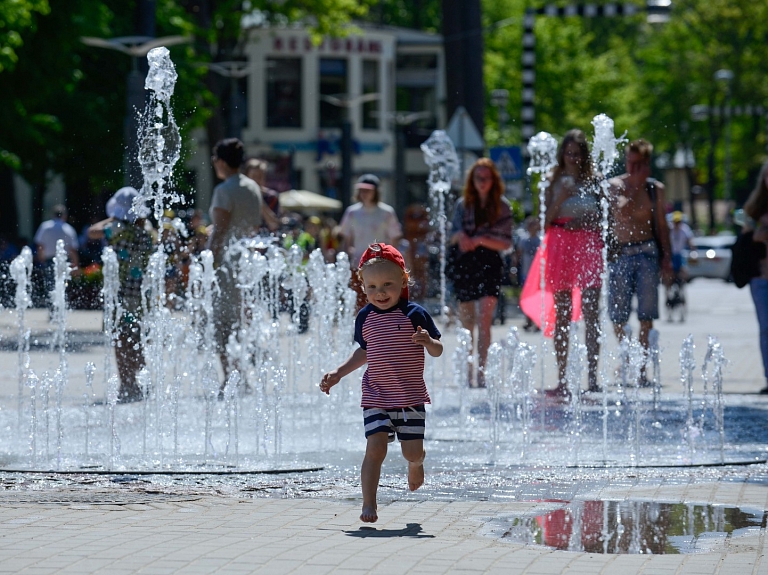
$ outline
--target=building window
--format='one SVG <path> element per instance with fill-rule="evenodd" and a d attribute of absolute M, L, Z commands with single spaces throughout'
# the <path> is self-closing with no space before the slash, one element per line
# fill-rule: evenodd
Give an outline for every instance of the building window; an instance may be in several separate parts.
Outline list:
<path fill-rule="evenodd" d="M 271 128 L 302 128 L 301 100 L 302 62 L 300 58 L 267 58 L 267 74 L 266 90 L 267 110 L 266 127 Z"/>
<path fill-rule="evenodd" d="M 362 74 L 362 95 L 379 93 L 379 62 L 376 60 L 364 60 Z M 369 129 L 379 130 L 381 125 L 380 108 L 381 95 L 379 99 L 370 101 L 363 102 L 362 107 L 362 128 Z"/>
<path fill-rule="evenodd" d="M 434 87 L 408 87 L 398 86 L 396 90 L 396 109 L 414 112 L 425 112 L 429 115 L 414 122 L 405 127 L 406 142 L 407 148 L 418 148 L 437 127 L 437 104 L 436 91 Z"/>
<path fill-rule="evenodd" d="M 331 103 L 322 97 L 327 96 L 345 100 L 348 96 L 347 69 L 347 59 L 330 59 L 324 58 L 319 60 L 319 69 L 320 117 L 320 128 L 334 128 L 341 127 L 347 111 L 336 103 Z"/>
<path fill-rule="evenodd" d="M 401 111 L 424 112 L 428 115 L 411 124 L 405 128 L 407 147 L 411 148 L 419 146 L 431 133 L 437 126 L 438 103 L 437 98 L 437 86 L 439 82 L 437 73 L 438 63 L 438 56 L 434 53 L 402 53 L 397 55 L 396 62 L 396 109 Z"/>

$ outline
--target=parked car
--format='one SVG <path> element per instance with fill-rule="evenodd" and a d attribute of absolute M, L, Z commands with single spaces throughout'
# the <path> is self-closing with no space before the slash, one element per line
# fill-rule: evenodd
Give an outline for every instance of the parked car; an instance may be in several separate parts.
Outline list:
<path fill-rule="evenodd" d="M 721 279 L 731 282 L 730 271 L 732 256 L 731 247 L 737 239 L 735 235 L 729 233 L 715 236 L 707 236 L 695 237 L 692 241 L 694 248 L 689 251 L 685 250 L 683 254 L 687 262 L 689 280 L 699 277 Z"/>

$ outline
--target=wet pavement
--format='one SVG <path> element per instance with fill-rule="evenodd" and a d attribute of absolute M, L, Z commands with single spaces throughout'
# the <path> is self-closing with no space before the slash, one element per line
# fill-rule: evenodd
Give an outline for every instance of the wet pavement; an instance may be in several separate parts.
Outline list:
<path fill-rule="evenodd" d="M 458 453 L 452 466 L 449 452 L 438 461 L 426 459 L 427 483 L 417 493 L 408 493 L 403 460 L 394 448 L 385 463 L 380 488 L 379 522 L 372 526 L 359 523 L 360 494 L 357 473 L 362 454 L 352 449 L 343 465 L 335 460 L 321 470 L 305 473 L 223 476 L 113 474 L 0 473 L 0 573 L 362 573 L 504 573 L 538 575 L 560 573 L 743 574 L 768 572 L 765 556 L 765 513 L 768 508 L 768 468 L 764 464 L 691 468 L 661 468 L 569 469 L 564 467 L 493 465 Z M 689 312 L 686 324 L 660 322 L 664 390 L 678 393 L 681 387 L 676 359 L 683 338 L 692 332 L 700 354 L 708 334 L 718 335 L 729 361 L 724 386 L 734 405 L 768 408 L 757 392 L 763 385 L 754 314 L 748 292 L 720 282 L 695 280 L 688 288 Z M 103 349 L 98 344 L 100 313 L 76 311 L 69 318 L 76 343 L 70 356 L 70 373 L 81 373 L 86 362 L 103 363 Z M 6 406 L 17 386 L 13 318 L 6 312 L 0 313 L 0 366 L 0 397 Z M 33 335 L 38 334 L 38 349 L 33 349 L 31 360 L 55 366 L 56 356 L 44 350 L 47 323 L 44 311 L 30 311 Z M 501 338 L 515 318 L 494 329 L 494 338 Z M 761 430 L 749 442 L 768 444 Z M 522 340 L 536 344 L 537 336 L 521 333 Z M 84 383 L 73 382 L 71 394 L 79 394 Z M 312 462 L 322 462 L 322 452 L 311 455 Z"/>

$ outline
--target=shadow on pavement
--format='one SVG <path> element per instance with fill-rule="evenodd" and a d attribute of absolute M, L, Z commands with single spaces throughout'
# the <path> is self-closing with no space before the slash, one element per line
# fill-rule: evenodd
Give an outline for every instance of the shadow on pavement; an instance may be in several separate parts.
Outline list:
<path fill-rule="evenodd" d="M 416 523 L 408 523 L 404 529 L 377 529 L 374 527 L 361 527 L 357 530 L 353 531 L 345 531 L 344 533 L 349 536 L 362 538 L 373 537 L 387 538 L 398 537 L 429 538 L 434 538 L 435 536 L 422 533 L 422 528 L 420 524 Z"/>

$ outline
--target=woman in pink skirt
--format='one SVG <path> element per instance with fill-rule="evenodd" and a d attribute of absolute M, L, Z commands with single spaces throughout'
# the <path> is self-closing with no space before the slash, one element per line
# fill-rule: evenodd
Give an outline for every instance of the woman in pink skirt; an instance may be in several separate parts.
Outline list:
<path fill-rule="evenodd" d="M 570 396 L 566 379 L 570 324 L 573 310 L 573 294 L 580 292 L 588 360 L 588 392 L 600 391 L 597 382 L 597 367 L 599 352 L 598 327 L 598 308 L 603 266 L 602 253 L 600 189 L 593 171 L 586 136 L 581 130 L 571 130 L 565 136 L 558 150 L 558 164 L 550 175 L 550 185 L 547 190 L 545 228 L 547 232 L 545 275 L 546 290 L 553 293 L 556 313 L 554 341 L 558 372 L 558 387 L 547 391 L 547 395 L 566 398 Z"/>

